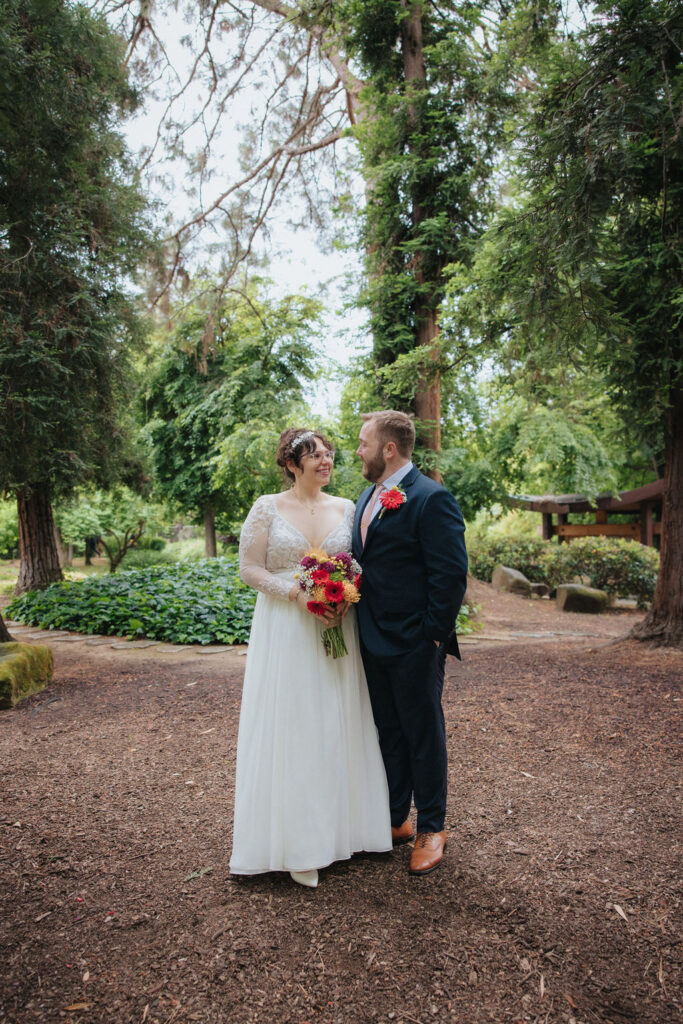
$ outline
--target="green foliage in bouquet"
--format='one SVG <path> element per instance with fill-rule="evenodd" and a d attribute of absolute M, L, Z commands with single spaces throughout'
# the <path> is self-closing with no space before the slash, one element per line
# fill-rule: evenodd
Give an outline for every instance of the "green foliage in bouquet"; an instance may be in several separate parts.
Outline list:
<path fill-rule="evenodd" d="M 150 568 L 72 582 L 55 584 L 42 591 L 32 591 L 17 598 L 8 606 L 7 615 L 18 621 L 42 627 L 136 638 L 146 637 L 166 642 L 191 644 L 244 643 L 248 640 L 256 594 L 240 580 L 236 558 L 219 558 Z"/>

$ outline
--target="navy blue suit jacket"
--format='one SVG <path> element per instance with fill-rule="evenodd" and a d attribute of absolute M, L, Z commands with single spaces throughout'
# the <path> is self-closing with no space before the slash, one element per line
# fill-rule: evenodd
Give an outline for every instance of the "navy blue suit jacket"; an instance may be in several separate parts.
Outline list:
<path fill-rule="evenodd" d="M 374 487 L 368 487 L 359 498 L 353 529 L 353 554 L 363 569 L 361 600 L 357 607 L 361 641 L 371 653 L 378 656 L 401 655 L 427 641 L 448 641 L 448 652 L 459 656 L 455 628 L 455 620 L 466 590 L 467 557 L 464 539 L 464 523 L 458 504 L 447 489 L 413 468 L 400 483 L 406 494 L 406 502 L 399 508 L 375 515 L 368 529 L 365 546 L 362 544 L 360 521 Z"/>

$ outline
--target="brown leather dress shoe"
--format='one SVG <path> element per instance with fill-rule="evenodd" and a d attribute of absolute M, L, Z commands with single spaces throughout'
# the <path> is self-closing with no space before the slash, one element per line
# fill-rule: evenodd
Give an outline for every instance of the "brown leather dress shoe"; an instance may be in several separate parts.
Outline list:
<path fill-rule="evenodd" d="M 392 841 L 394 845 L 398 845 L 406 843 L 413 839 L 413 828 L 410 819 L 406 819 L 399 827 L 391 827 Z"/>
<path fill-rule="evenodd" d="M 444 851 L 446 847 L 446 831 L 431 833 L 418 833 L 411 856 L 409 870 L 412 875 L 425 875 L 436 869 L 442 861 Z"/>

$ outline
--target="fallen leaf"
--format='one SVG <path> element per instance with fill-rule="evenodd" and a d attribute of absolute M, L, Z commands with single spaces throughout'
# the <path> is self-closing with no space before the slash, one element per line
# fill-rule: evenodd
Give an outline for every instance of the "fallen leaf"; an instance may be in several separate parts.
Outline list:
<path fill-rule="evenodd" d="M 627 916 L 621 907 L 617 904 L 613 904 L 613 908 L 628 924 L 628 920 Z"/>
<path fill-rule="evenodd" d="M 568 1001 L 567 1002 L 575 1009 L 579 1009 L 577 1005 L 571 996 L 567 993 L 563 993 L 564 998 Z"/>
<path fill-rule="evenodd" d="M 544 977 L 541 973 L 540 979 L 539 988 L 541 998 L 543 998 L 545 994 L 546 989 L 545 988 L 545 984 Z"/>
<path fill-rule="evenodd" d="M 85 971 L 82 977 L 82 981 L 86 983 L 88 982 L 90 977 L 90 973 L 89 971 Z"/>
<path fill-rule="evenodd" d="M 145 1024 L 149 1014 L 150 1004 L 148 1003 L 145 1007 L 143 1011 L 142 1019 L 141 1024 Z"/>
<path fill-rule="evenodd" d="M 34 918 L 34 923 L 38 923 L 39 922 L 51 914 L 54 911 L 47 911 Z"/>
<path fill-rule="evenodd" d="M 213 872 L 213 868 L 209 867 L 207 868 L 203 868 L 198 871 L 191 872 L 183 881 L 186 882 L 200 878 L 206 874 Z"/>
<path fill-rule="evenodd" d="M 85 1010 L 90 1008 L 92 1004 L 83 1002 L 81 1003 L 75 1003 L 70 1005 L 65 1008 L 68 1011 Z"/>

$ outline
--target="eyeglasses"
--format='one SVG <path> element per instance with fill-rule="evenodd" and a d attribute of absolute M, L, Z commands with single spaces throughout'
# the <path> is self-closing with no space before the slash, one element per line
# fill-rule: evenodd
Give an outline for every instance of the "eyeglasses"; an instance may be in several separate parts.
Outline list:
<path fill-rule="evenodd" d="M 335 452 L 332 450 L 327 450 L 323 452 L 316 452 L 302 457 L 312 460 L 316 465 L 320 465 L 324 459 L 328 459 L 332 462 L 334 462 L 335 456 Z"/>

